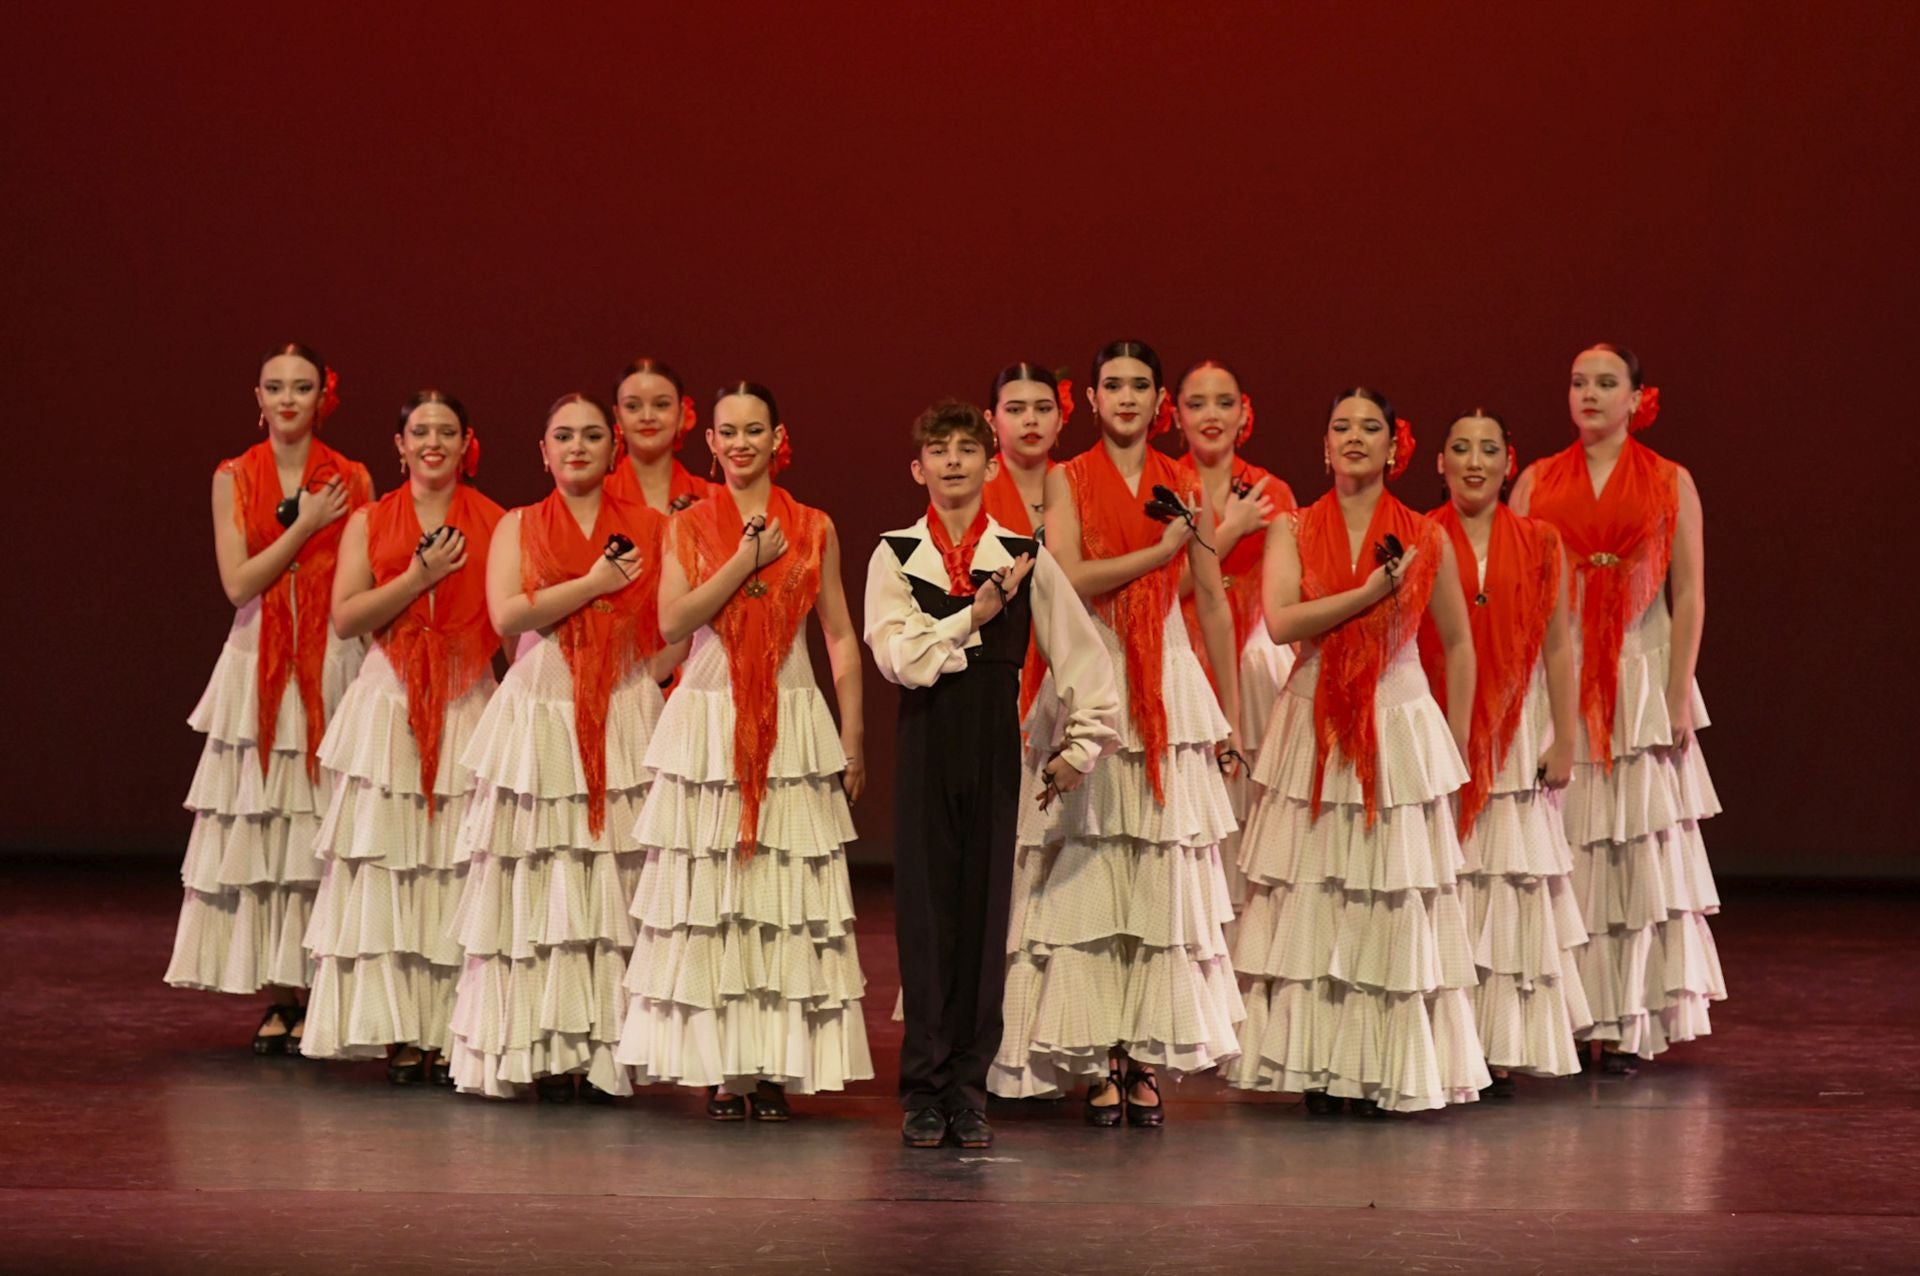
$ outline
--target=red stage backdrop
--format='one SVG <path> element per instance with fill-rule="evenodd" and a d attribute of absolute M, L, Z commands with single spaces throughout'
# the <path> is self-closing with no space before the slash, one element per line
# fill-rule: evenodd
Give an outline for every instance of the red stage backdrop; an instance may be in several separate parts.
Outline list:
<path fill-rule="evenodd" d="M 340 369 L 343 406 L 327 435 L 391 486 L 396 406 L 425 383 L 463 395 L 487 444 L 482 486 L 509 506 L 543 494 L 535 442 L 548 401 L 574 387 L 602 393 L 630 356 L 658 353 L 706 388 L 745 375 L 776 388 L 798 451 L 789 486 L 837 520 L 856 608 L 874 537 L 922 509 L 907 472 L 907 423 L 934 396 L 982 396 L 997 366 L 1020 357 L 1075 366 L 1119 335 L 1156 343 L 1171 370 L 1208 354 L 1239 366 L 1260 410 L 1250 454 L 1311 498 L 1322 488 L 1317 437 L 1329 391 L 1357 380 L 1384 387 L 1415 423 L 1423 455 L 1399 490 L 1420 506 L 1438 500 L 1429 462 L 1448 414 L 1480 403 L 1504 411 L 1529 459 L 1568 442 L 1564 376 L 1573 353 L 1598 338 L 1637 348 L 1666 405 L 1649 442 L 1693 468 L 1707 507 L 1710 604 L 1701 674 L 1714 723 L 1704 742 L 1727 811 L 1709 834 L 1722 873 L 1912 874 L 1915 834 L 1903 808 L 1918 702 L 1909 653 L 1914 538 L 1907 372 L 1913 363 L 1916 8 L 1910 5 L 1277 6 L 1111 3 L 1095 6 L 543 6 L 509 18 L 485 6 L 40 6 L 8 14 L 4 61 L 8 625 L 4 844 L 17 850 L 179 852 L 190 822 L 179 809 L 200 743 L 184 725 L 230 619 L 212 564 L 207 493 L 214 463 L 255 441 L 255 355 L 281 339 L 311 342 Z M 861 856 L 888 856 L 893 694 L 870 673 Z M 1093 440 L 1084 410 L 1063 441 L 1063 456 Z"/>

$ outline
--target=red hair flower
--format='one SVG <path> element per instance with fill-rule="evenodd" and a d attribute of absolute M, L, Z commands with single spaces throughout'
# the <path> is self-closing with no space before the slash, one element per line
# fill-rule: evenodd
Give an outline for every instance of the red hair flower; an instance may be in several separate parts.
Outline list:
<path fill-rule="evenodd" d="M 339 399 L 337 391 L 338 381 L 337 372 L 330 368 L 326 371 L 322 394 L 317 410 L 316 424 L 324 424 L 339 406 Z"/>
<path fill-rule="evenodd" d="M 479 465 L 481 447 L 476 432 L 469 428 L 467 444 L 464 450 L 461 461 L 461 474 L 470 479 L 476 476 Z"/>
<path fill-rule="evenodd" d="M 781 438 L 776 448 L 772 459 L 770 473 L 776 476 L 792 463 L 793 451 L 790 441 L 790 433 L 781 422 Z"/>
<path fill-rule="evenodd" d="M 681 399 L 681 421 L 673 442 L 673 450 L 679 451 L 687 436 L 694 430 L 697 423 L 697 413 L 694 400 L 691 396 L 683 395 Z"/>
<path fill-rule="evenodd" d="M 1056 394 L 1062 429 L 1068 424 L 1075 409 L 1073 394 L 1073 383 L 1070 378 L 1060 377 L 1057 383 Z"/>
<path fill-rule="evenodd" d="M 1252 436 L 1254 427 L 1254 409 L 1250 394 L 1243 393 L 1244 423 L 1234 439 L 1236 448 L 1243 446 L 1249 441 Z"/>
<path fill-rule="evenodd" d="M 1655 386 L 1647 386 L 1642 389 L 1639 405 L 1634 411 L 1628 426 L 1630 432 L 1636 433 L 1644 430 L 1653 424 L 1659 413 L 1659 389 Z"/>
<path fill-rule="evenodd" d="M 1166 394 L 1163 388 L 1156 413 L 1151 425 L 1149 437 L 1158 436 L 1173 428 L 1174 418 L 1174 405 L 1171 396 Z"/>
<path fill-rule="evenodd" d="M 1412 460 L 1415 448 L 1415 440 L 1410 423 L 1405 418 L 1396 418 L 1394 425 L 1393 452 L 1392 463 L 1388 473 L 1388 478 L 1397 479 L 1404 473 Z"/>
<path fill-rule="evenodd" d="M 1509 461 L 1506 471 L 1505 477 L 1510 482 L 1516 478 L 1519 470 L 1518 463 L 1517 451 L 1510 443 L 1508 447 L 1509 455 Z"/>

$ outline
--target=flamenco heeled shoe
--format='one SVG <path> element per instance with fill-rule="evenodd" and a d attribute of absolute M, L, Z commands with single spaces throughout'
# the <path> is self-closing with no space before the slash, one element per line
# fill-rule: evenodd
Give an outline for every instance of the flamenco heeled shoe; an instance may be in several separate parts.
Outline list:
<path fill-rule="evenodd" d="M 1492 1076 L 1490 1084 L 1479 1092 L 1482 1099 L 1506 1100 L 1515 1097 L 1516 1089 L 1515 1081 L 1511 1073 L 1500 1073 Z"/>
<path fill-rule="evenodd" d="M 709 1086 L 705 1110 L 706 1117 L 716 1121 L 743 1121 L 747 1116 L 746 1100 L 742 1096 L 721 1093 L 717 1086 Z"/>
<path fill-rule="evenodd" d="M 1102 1128 L 1118 1127 L 1125 1115 L 1124 1091 L 1120 1090 L 1121 1076 L 1117 1069 L 1109 1072 L 1105 1080 L 1097 1087 L 1090 1084 L 1084 1105 L 1084 1117 L 1087 1124 Z M 1094 1103 L 1095 1097 L 1106 1094 L 1110 1088 L 1114 1092 L 1115 1100 L 1112 1104 L 1098 1105 Z"/>
<path fill-rule="evenodd" d="M 1330 1095 L 1325 1090 L 1310 1090 L 1303 1093 L 1304 1107 L 1310 1116 L 1328 1116 L 1340 1114 L 1343 1101 Z"/>
<path fill-rule="evenodd" d="M 578 1079 L 578 1098 L 585 1103 L 603 1106 L 616 1104 L 618 1096 L 599 1087 L 583 1076 Z"/>
<path fill-rule="evenodd" d="M 292 1035 L 292 1027 L 301 1008 L 296 1005 L 275 1003 L 269 1006 L 261 1017 L 252 1041 L 252 1052 L 258 1056 L 280 1055 L 288 1053 Z M 269 1034 L 264 1031 L 271 1024 L 280 1024 L 281 1031 Z"/>
<path fill-rule="evenodd" d="M 427 1067 L 424 1055 L 411 1047 L 402 1047 L 389 1058 L 387 1065 L 387 1078 L 390 1083 L 396 1085 L 411 1085 L 426 1081 Z M 411 1049 L 414 1057 L 403 1061 L 402 1056 Z"/>
<path fill-rule="evenodd" d="M 785 1122 L 791 1119 L 792 1114 L 783 1087 L 764 1081 L 759 1083 L 752 1098 L 752 1119 L 757 1122 Z"/>
<path fill-rule="evenodd" d="M 431 1086 L 452 1088 L 455 1083 L 451 1073 L 451 1066 L 443 1055 L 436 1058 L 428 1069 L 428 1081 Z"/>
<path fill-rule="evenodd" d="M 1155 1073 L 1131 1069 L 1125 1076 L 1124 1093 L 1126 1097 L 1126 1118 L 1129 1125 L 1136 1128 L 1158 1128 L 1165 1123 L 1165 1112 Z M 1156 1101 L 1150 1105 L 1138 1104 L 1132 1097 L 1137 1086 L 1144 1086 L 1153 1093 Z"/>
<path fill-rule="evenodd" d="M 1625 1051 L 1603 1049 L 1601 1057 L 1601 1072 L 1607 1076 L 1628 1078 L 1637 1074 L 1641 1062 L 1637 1056 Z"/>
<path fill-rule="evenodd" d="M 551 1104 L 568 1104 L 574 1101 L 574 1078 L 569 1074 L 555 1075 L 547 1075 L 537 1078 L 534 1083 L 536 1094 L 539 1102 Z"/>

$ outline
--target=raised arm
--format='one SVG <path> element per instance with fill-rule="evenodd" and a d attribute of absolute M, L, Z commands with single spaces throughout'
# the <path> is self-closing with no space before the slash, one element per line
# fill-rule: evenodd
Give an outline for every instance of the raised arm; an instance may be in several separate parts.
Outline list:
<path fill-rule="evenodd" d="M 1262 567 L 1263 610 L 1271 639 L 1280 645 L 1316 639 L 1386 596 L 1393 588 L 1383 566 L 1376 568 L 1359 587 L 1313 600 L 1301 599 L 1302 571 L 1293 519 L 1279 518 L 1269 525 Z M 1403 570 L 1418 550 L 1409 548 L 1395 569 Z"/>
<path fill-rule="evenodd" d="M 383 585 L 375 586 L 370 565 L 366 506 L 352 514 L 341 542 L 333 587 L 331 616 L 334 630 L 342 639 L 356 637 L 379 630 L 401 614 L 412 601 L 467 563 L 467 544 L 463 533 L 450 526 L 424 554 L 414 553 L 404 571 Z"/>
<path fill-rule="evenodd" d="M 828 519 L 822 553 L 819 590 L 816 605 L 829 656 L 840 720 L 841 744 L 848 761 L 843 783 L 849 801 L 857 801 L 865 786 L 864 729 L 860 640 L 852 623 L 840 571 L 840 555 L 837 532 Z"/>
<path fill-rule="evenodd" d="M 245 536 L 235 517 L 235 483 L 232 475 L 224 470 L 213 475 L 212 507 L 217 565 L 223 589 L 233 607 L 240 608 L 271 586 L 286 570 L 312 535 L 348 513 L 349 503 L 344 481 L 335 477 L 317 491 L 301 491 L 298 496 L 298 515 L 293 523 L 256 555 L 248 557 Z"/>
<path fill-rule="evenodd" d="M 1449 726 L 1462 758 L 1467 757 L 1475 692 L 1476 668 L 1467 603 L 1460 583 L 1451 540 L 1435 536 L 1440 542 L 1441 562 L 1427 608 L 1443 647 L 1448 705 L 1447 714 Z M 1413 557 L 1410 550 L 1401 561 L 1405 562 Z"/>
<path fill-rule="evenodd" d="M 1704 563 L 1704 519 L 1701 501 L 1691 473 L 1682 467 L 1676 476 L 1679 485 L 1676 529 L 1667 582 L 1672 616 L 1669 671 L 1666 697 L 1674 747 L 1686 747 L 1693 736 L 1693 688 L 1705 614 Z"/>
<path fill-rule="evenodd" d="M 1061 468 L 1054 468 L 1046 476 L 1046 542 L 1078 594 L 1088 600 L 1104 595 L 1174 559 L 1191 535 L 1191 530 L 1183 520 L 1173 520 L 1155 545 L 1107 559 L 1087 560 L 1081 554 L 1081 518 L 1074 501 L 1070 484 Z"/>
<path fill-rule="evenodd" d="M 534 630 L 546 629 L 598 598 L 628 586 L 639 573 L 638 549 L 615 561 L 600 556 L 583 576 L 542 588 L 529 599 L 521 586 L 520 511 L 514 510 L 501 517 L 489 546 L 486 584 L 489 614 L 496 631 L 508 638 Z"/>

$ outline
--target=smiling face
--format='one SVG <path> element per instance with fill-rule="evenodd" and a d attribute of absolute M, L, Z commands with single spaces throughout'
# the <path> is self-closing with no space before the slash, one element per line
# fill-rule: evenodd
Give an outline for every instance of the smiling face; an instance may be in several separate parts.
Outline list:
<path fill-rule="evenodd" d="M 1504 431 L 1499 422 L 1483 416 L 1469 416 L 1458 420 L 1450 427 L 1446 443 L 1438 459 L 1438 469 L 1446 483 L 1452 502 L 1464 512 L 1477 513 L 1497 501 L 1508 468 L 1509 450 Z"/>
<path fill-rule="evenodd" d="M 294 440 L 304 436 L 314 427 L 322 390 L 321 372 L 312 362 L 298 355 L 282 354 L 267 360 L 262 366 L 256 392 L 256 400 L 271 432 L 278 437 Z"/>
<path fill-rule="evenodd" d="M 593 490 L 603 482 L 615 459 L 614 431 L 597 407 L 589 403 L 572 402 L 562 405 L 549 419 L 542 441 L 542 450 L 547 466 L 559 487 L 577 494 Z"/>
<path fill-rule="evenodd" d="M 954 431 L 930 440 L 923 445 L 911 468 L 916 482 L 928 488 L 932 503 L 946 509 L 959 509 L 967 506 L 978 498 L 985 484 L 993 475 L 997 462 L 980 440 L 962 431 Z"/>
<path fill-rule="evenodd" d="M 1025 468 L 1042 465 L 1055 444 L 1064 423 L 1056 391 L 1043 382 L 1017 379 L 1001 387 L 993 410 L 987 416 L 996 433 L 1000 451 Z"/>
<path fill-rule="evenodd" d="M 1382 474 L 1387 467 L 1392 437 L 1391 425 L 1382 409 L 1370 400 L 1359 396 L 1349 396 L 1335 405 L 1329 421 L 1326 438 L 1327 456 L 1333 475 L 1358 481 L 1370 479 Z"/>
<path fill-rule="evenodd" d="M 1175 400 L 1178 424 L 1196 461 L 1211 465 L 1231 455 L 1246 415 L 1245 397 L 1233 375 L 1223 368 L 1208 366 L 1196 370 L 1185 379 Z"/>
<path fill-rule="evenodd" d="M 1103 431 L 1120 442 L 1129 443 L 1143 436 L 1152 424 L 1164 391 L 1156 386 L 1152 369 L 1144 361 L 1130 357 L 1110 359 L 1102 366 L 1097 383 L 1088 389 L 1089 402 L 1100 421 Z"/>
<path fill-rule="evenodd" d="M 670 380 L 653 372 L 636 372 L 621 382 L 616 398 L 615 411 L 629 451 L 642 462 L 655 461 L 673 448 L 683 420 L 682 396 Z"/>
<path fill-rule="evenodd" d="M 428 401 L 413 409 L 396 438 L 396 447 L 412 478 L 434 488 L 443 487 L 457 480 L 463 456 L 469 441 L 457 415 L 448 404 Z"/>
<path fill-rule="evenodd" d="M 755 395 L 733 394 L 719 399 L 714 406 L 713 423 L 706 432 L 708 446 L 719 459 L 730 484 L 739 488 L 757 480 L 770 466 L 785 429 L 772 421 L 769 406 Z"/>
<path fill-rule="evenodd" d="M 1606 437 L 1625 429 L 1640 399 L 1640 392 L 1633 387 L 1630 373 L 1624 360 L 1611 351 L 1588 349 L 1576 358 L 1571 371 L 1568 401 L 1573 422 L 1583 437 Z"/>

